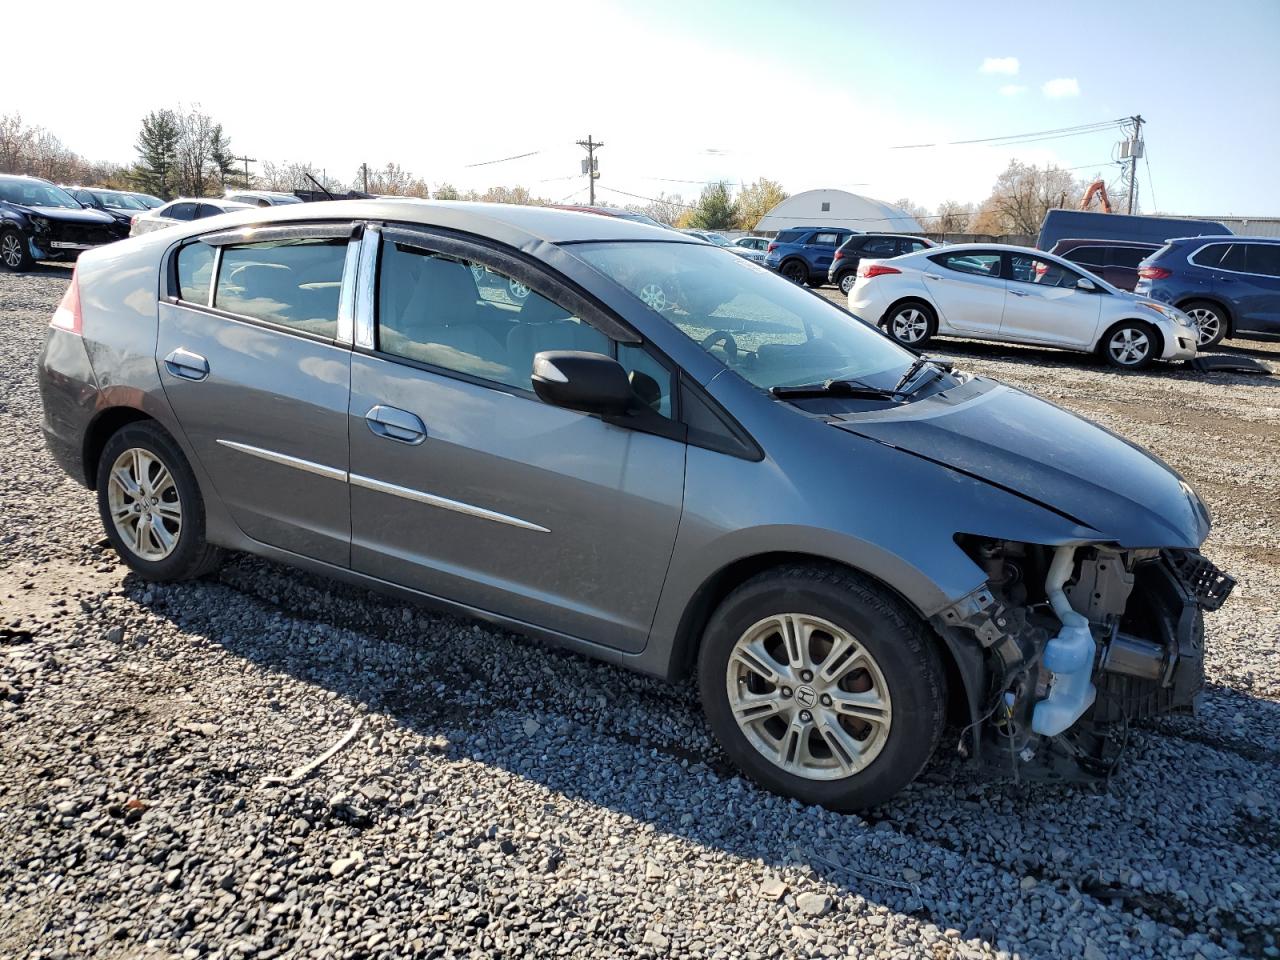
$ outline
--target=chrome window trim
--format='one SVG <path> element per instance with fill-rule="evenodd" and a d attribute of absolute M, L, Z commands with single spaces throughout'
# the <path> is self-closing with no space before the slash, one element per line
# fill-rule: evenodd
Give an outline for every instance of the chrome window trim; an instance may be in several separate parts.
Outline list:
<path fill-rule="evenodd" d="M 277 464 L 294 468 L 315 475 L 344 482 L 348 480 L 348 471 L 263 448 L 217 437 L 216 443 L 234 450 Z"/>
<path fill-rule="evenodd" d="M 457 501 L 357 474 L 350 474 L 349 479 L 351 484 L 373 491 L 390 495 L 478 518 L 496 522 L 535 532 L 550 533 L 548 528 L 516 517 L 462 502 Z"/>
<path fill-rule="evenodd" d="M 218 280 L 221 267 L 222 251 L 222 247 L 214 247 L 214 259 L 211 271 L 211 277 L 206 306 L 211 309 L 215 309 L 215 297 L 218 284 Z"/>
<path fill-rule="evenodd" d="M 288 239 L 332 239 L 351 238 L 355 226 L 350 220 L 278 225 L 238 227 L 214 232 L 200 236 L 198 240 L 211 246 L 222 246 L 258 243 Z"/>
<path fill-rule="evenodd" d="M 1273 280 L 1280 279 L 1277 275 L 1257 273 L 1250 271 L 1233 270 L 1225 267 L 1201 264 L 1194 257 L 1209 246 L 1223 244 L 1229 246 L 1239 245 L 1246 247 L 1251 245 L 1260 246 L 1280 246 L 1280 244 L 1265 244 L 1247 241 L 1230 241 L 1216 240 L 1199 246 L 1186 260 L 1191 263 L 1203 269 L 1218 271 L 1235 275 L 1256 277 Z"/>
<path fill-rule="evenodd" d="M 354 305 L 354 343 L 356 347 L 371 350 L 375 349 L 375 302 L 377 261 L 381 235 L 380 226 L 371 224 L 366 226 L 361 237 Z"/>
<path fill-rule="evenodd" d="M 335 342 L 350 347 L 353 342 L 355 321 L 354 317 L 357 277 L 362 239 L 351 239 L 348 244 L 344 265 L 338 308 L 337 327 Z"/>

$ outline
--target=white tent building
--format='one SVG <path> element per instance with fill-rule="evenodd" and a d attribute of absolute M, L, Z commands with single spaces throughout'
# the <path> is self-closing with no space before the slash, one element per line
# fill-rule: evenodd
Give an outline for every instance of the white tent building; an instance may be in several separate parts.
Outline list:
<path fill-rule="evenodd" d="M 860 232 L 918 233 L 924 229 L 916 219 L 901 209 L 885 202 L 836 189 L 814 189 L 791 196 L 774 207 L 753 227 L 754 231 L 771 233 L 791 227 L 815 226 L 820 227 L 841 227 Z"/>

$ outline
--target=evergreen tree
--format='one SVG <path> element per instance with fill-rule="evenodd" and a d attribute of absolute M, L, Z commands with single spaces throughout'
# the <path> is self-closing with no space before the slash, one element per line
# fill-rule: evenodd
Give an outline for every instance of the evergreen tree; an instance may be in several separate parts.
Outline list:
<path fill-rule="evenodd" d="M 728 184 L 722 181 L 705 186 L 689 221 L 689 226 L 700 229 L 711 230 L 733 229 L 738 218 L 737 205 L 731 197 Z"/>
<path fill-rule="evenodd" d="M 139 158 L 129 177 L 140 190 L 167 200 L 173 198 L 178 177 L 177 164 L 177 150 L 180 134 L 177 118 L 172 110 L 151 111 L 143 120 L 136 146 Z"/>

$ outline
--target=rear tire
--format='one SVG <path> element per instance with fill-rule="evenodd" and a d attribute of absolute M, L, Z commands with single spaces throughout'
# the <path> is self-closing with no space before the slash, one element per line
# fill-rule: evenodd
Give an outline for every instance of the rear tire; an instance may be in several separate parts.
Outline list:
<path fill-rule="evenodd" d="M 1217 345 L 1228 333 L 1229 320 L 1222 308 L 1215 304 L 1207 301 L 1191 301 L 1180 308 L 1194 320 L 1197 330 L 1197 349 L 1206 349 Z"/>
<path fill-rule="evenodd" d="M 781 275 L 794 283 L 801 285 L 806 284 L 809 279 L 809 273 L 807 265 L 802 260 L 791 260 L 786 262 L 781 266 L 780 271 Z"/>
<path fill-rule="evenodd" d="M 0 232 L 0 263 L 4 268 L 13 272 L 27 272 L 35 263 L 34 258 L 30 255 L 29 246 L 26 239 L 20 231 L 14 228 L 7 228 Z"/>
<path fill-rule="evenodd" d="M 836 281 L 842 293 L 847 296 L 856 282 L 857 278 L 856 273 L 851 270 L 840 275 Z"/>
<path fill-rule="evenodd" d="M 885 330 L 891 338 L 902 345 L 913 349 L 921 347 L 937 333 L 937 317 L 931 306 L 921 301 L 908 301 L 894 306 L 885 316 Z"/>
<path fill-rule="evenodd" d="M 111 545 L 129 567 L 147 580 L 166 581 L 193 579 L 214 571 L 221 562 L 221 551 L 206 541 L 204 505 L 195 476 L 176 442 L 159 425 L 149 420 L 125 425 L 106 442 L 97 465 L 96 484 L 100 514 Z"/>
<path fill-rule="evenodd" d="M 1112 327 L 1102 338 L 1099 345 L 1100 352 L 1109 365 L 1118 369 L 1134 370 L 1146 368 L 1155 358 L 1159 341 L 1157 332 L 1148 323 L 1136 320 L 1124 320 Z"/>
<path fill-rule="evenodd" d="M 914 779 L 932 756 L 942 732 L 946 702 L 945 673 L 925 625 L 884 587 L 840 567 L 799 565 L 766 571 L 734 590 L 719 606 L 706 629 L 699 655 L 698 678 L 704 712 L 725 753 L 752 779 L 773 792 L 836 810 L 866 809 L 888 800 Z"/>

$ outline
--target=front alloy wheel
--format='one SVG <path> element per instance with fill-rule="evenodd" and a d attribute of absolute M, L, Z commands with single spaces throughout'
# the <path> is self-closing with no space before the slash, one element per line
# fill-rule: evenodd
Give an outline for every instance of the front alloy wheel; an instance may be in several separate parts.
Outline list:
<path fill-rule="evenodd" d="M 1114 366 L 1126 369 L 1138 369 L 1149 363 L 1153 356 L 1154 344 L 1152 332 L 1145 324 L 1133 323 L 1123 325 L 1115 329 L 1109 336 L 1104 348 L 1107 360 Z"/>
<path fill-rule="evenodd" d="M 726 755 L 753 780 L 779 794 L 840 810 L 863 809 L 885 801 L 909 783 L 927 762 L 940 738 L 946 705 L 946 678 L 930 633 L 921 619 L 882 586 L 847 568 L 824 564 L 783 566 L 762 572 L 732 591 L 718 606 L 703 635 L 697 665 L 699 692 L 707 719 Z"/>
<path fill-rule="evenodd" d="M 744 632 L 735 645 L 727 674 L 727 692 L 732 712 L 745 738 L 766 760 L 785 772 L 815 780 L 829 780 L 856 775 L 880 754 L 888 738 L 892 720 L 892 706 L 884 676 L 874 656 L 846 630 L 822 618 L 800 613 L 787 613 L 763 619 Z"/>
<path fill-rule="evenodd" d="M 29 252 L 25 238 L 18 230 L 10 228 L 0 232 L 0 262 L 9 270 L 16 272 L 24 271 L 30 268 L 34 262 Z"/>

